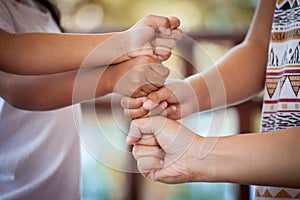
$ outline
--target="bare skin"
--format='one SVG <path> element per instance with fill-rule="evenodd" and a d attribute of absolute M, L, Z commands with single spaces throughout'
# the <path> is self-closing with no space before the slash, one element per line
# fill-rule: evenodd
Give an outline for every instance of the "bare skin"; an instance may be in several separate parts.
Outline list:
<path fill-rule="evenodd" d="M 183 81 L 172 82 L 157 91 L 150 93 L 146 100 L 124 97 L 121 104 L 125 109 L 127 116 L 132 118 L 145 117 L 133 120 L 126 143 L 134 145 L 133 154 L 137 160 L 138 166 L 143 175 L 153 180 L 168 183 L 179 183 L 196 181 L 213 182 L 226 182 L 296 188 L 300 188 L 300 173 L 299 169 L 300 161 L 298 154 L 299 150 L 299 137 L 300 127 L 289 128 L 284 130 L 279 130 L 263 134 L 253 133 L 216 138 L 204 138 L 194 133 L 177 122 L 171 119 L 178 119 L 196 112 L 214 109 L 242 102 L 254 96 L 263 89 L 265 76 L 269 39 L 275 4 L 276 0 L 266 1 L 261 0 L 246 38 L 243 43 L 233 48 L 212 67 L 203 73 L 192 76 Z M 171 120 L 160 116 L 149 117 L 149 110 L 156 109 L 162 100 L 170 106 L 160 112 Z M 200 156 L 207 141 L 212 139 L 217 141 L 214 147 L 204 156 Z M 222 81 L 218 81 L 220 76 Z M 185 92 L 189 90 L 193 92 Z"/>
<path fill-rule="evenodd" d="M 147 55 L 161 61 L 167 60 L 171 54 L 171 50 L 176 46 L 176 41 L 182 37 L 182 32 L 178 28 L 180 21 L 175 17 L 166 17 L 150 15 L 144 17 L 128 30 L 116 33 L 98 34 L 73 34 L 51 33 L 25 33 L 13 34 L 0 29 L 0 61 L 1 71 L 23 75 L 38 75 L 56 73 L 77 70 L 81 67 L 86 67 L 105 66 L 111 64 L 115 64 L 140 56 Z M 89 64 L 82 65 L 83 61 L 89 56 Z"/>
<path fill-rule="evenodd" d="M 263 134 L 259 134 L 253 133 L 217 138 L 218 140 L 214 148 L 203 159 L 199 156 L 207 139 L 200 136 L 194 133 L 177 122 L 157 115 L 156 117 L 144 118 L 134 120 L 131 126 L 129 135 L 127 139 L 127 144 L 134 144 L 133 151 L 133 155 L 137 160 L 138 168 L 144 176 L 152 180 L 167 183 L 202 182 L 226 182 L 259 185 L 276 186 L 294 188 L 300 188 L 300 169 L 299 171 L 300 159 L 298 153 L 300 151 L 299 142 L 299 136 L 300 127 L 296 127 Z"/>
<path fill-rule="evenodd" d="M 13 106 L 24 109 L 35 110 L 50 110 L 64 107 L 90 99 L 97 97 L 100 97 L 112 92 L 117 92 L 124 95 L 140 96 L 144 96 L 146 91 L 153 91 L 162 86 L 169 73 L 168 69 L 155 59 L 147 56 L 132 59 L 106 68 L 102 67 L 98 67 L 84 70 L 79 73 L 77 71 L 35 76 L 24 76 L 0 72 L 0 91 L 4 99 Z M 76 80 L 77 91 L 75 100 L 73 97 L 73 91 L 75 82 Z M 140 74 L 141 78 L 137 79 L 135 78 Z M 96 90 L 91 91 L 92 87 Z"/>

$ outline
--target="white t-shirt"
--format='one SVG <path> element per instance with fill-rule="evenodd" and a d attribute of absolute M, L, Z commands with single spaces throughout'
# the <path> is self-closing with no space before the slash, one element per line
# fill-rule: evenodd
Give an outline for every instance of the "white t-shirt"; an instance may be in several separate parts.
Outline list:
<path fill-rule="evenodd" d="M 52 111 L 42 112 L 33 112 L 16 109 L 0 98 L 0 200 L 8 199 L 54 200 L 80 200 L 80 156 L 78 136 L 73 115 L 74 108 L 70 107 Z M 33 32 L 59 32 L 59 30 L 49 13 L 45 13 L 12 0 L 0 0 L 0 28 L 12 33 Z M 80 108 L 77 105 L 75 110 Z"/>

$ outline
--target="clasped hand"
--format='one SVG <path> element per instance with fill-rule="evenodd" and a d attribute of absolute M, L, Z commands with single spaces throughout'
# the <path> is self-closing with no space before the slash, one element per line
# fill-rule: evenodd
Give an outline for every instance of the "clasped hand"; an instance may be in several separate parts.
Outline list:
<path fill-rule="evenodd" d="M 186 128 L 176 121 L 197 111 L 198 109 L 197 99 L 192 88 L 187 81 L 181 80 L 172 80 L 164 83 L 170 71 L 159 62 L 169 58 L 171 51 L 166 50 L 166 44 L 171 44 L 171 40 L 166 38 L 167 34 L 162 31 L 158 35 L 159 37 L 154 39 L 152 43 L 156 45 L 153 52 L 151 49 L 152 47 L 146 45 L 143 52 L 139 51 L 133 51 L 130 56 L 135 57 L 142 53 L 157 59 L 152 60 L 148 57 L 141 62 L 144 66 L 140 65 L 122 76 L 116 84 L 115 90 L 119 93 L 124 94 L 121 104 L 127 117 L 133 119 L 126 142 L 133 145 L 133 155 L 137 162 L 138 167 L 140 171 L 144 176 L 153 180 L 168 183 L 179 183 L 193 180 L 191 179 L 194 166 L 191 161 L 198 160 L 198 153 L 193 151 L 198 149 L 201 138 Z M 172 44 L 167 48 L 171 49 L 176 45 Z M 170 34 L 171 39 L 175 34 Z M 150 56 L 153 53 L 157 56 Z M 157 48 L 160 46 L 164 48 Z"/>

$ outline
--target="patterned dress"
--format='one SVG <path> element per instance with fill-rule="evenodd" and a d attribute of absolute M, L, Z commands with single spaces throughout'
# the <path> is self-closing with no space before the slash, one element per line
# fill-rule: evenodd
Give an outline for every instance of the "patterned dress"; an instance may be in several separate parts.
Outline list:
<path fill-rule="evenodd" d="M 299 92 L 300 82 L 300 1 L 296 0 L 277 0 L 273 21 L 267 69 L 266 74 L 266 81 L 261 124 L 261 131 L 264 132 L 275 130 L 284 129 L 297 126 L 300 126 L 300 96 Z M 266 187 L 256 186 L 255 199 L 259 200 L 264 199 L 274 199 L 278 200 L 287 199 L 300 199 L 300 189 L 293 189 L 273 187 Z"/>

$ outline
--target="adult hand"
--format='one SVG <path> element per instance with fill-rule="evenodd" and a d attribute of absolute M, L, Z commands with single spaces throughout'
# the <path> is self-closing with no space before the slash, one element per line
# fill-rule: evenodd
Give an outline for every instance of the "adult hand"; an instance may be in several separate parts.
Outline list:
<path fill-rule="evenodd" d="M 154 181 L 158 181 L 166 183 L 180 183 L 198 180 L 201 174 L 196 175 L 195 172 L 201 170 L 201 163 L 199 166 L 199 154 L 202 142 L 202 138 L 175 121 L 158 116 L 153 117 L 136 119 L 132 121 L 129 134 L 126 140 L 127 144 L 134 144 L 133 151 L 133 155 L 137 162 L 139 171 L 146 177 Z M 203 174 L 204 174 L 207 169 L 203 168 Z"/>
<path fill-rule="evenodd" d="M 167 84 L 156 91 L 152 92 L 146 98 L 140 98 L 122 97 L 121 104 L 124 109 L 124 112 L 126 116 L 132 119 L 143 117 L 158 115 L 162 115 L 167 117 L 171 119 L 178 120 L 198 111 L 199 107 L 196 95 L 194 91 L 188 82 L 183 80 L 170 80 Z"/>
<path fill-rule="evenodd" d="M 143 18 L 139 21 L 133 26 L 125 32 L 127 36 L 128 45 L 126 49 L 128 57 L 137 57 L 143 55 L 148 55 L 157 59 L 160 61 L 165 61 L 170 57 L 172 48 L 175 48 L 177 40 L 181 39 L 182 35 L 182 30 L 178 29 L 180 22 L 178 18 L 174 17 L 165 17 L 152 15 L 148 15 Z"/>
<path fill-rule="evenodd" d="M 148 56 L 145 56 L 131 59 L 116 66 L 111 66 L 107 69 L 111 71 L 110 76 L 112 80 L 112 85 L 113 89 L 111 90 L 120 94 L 133 97 L 139 97 L 146 96 L 150 93 L 157 90 L 164 85 L 164 83 L 169 73 L 169 69 L 163 65 L 155 59 Z"/>

